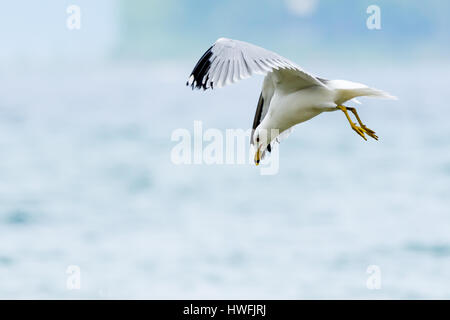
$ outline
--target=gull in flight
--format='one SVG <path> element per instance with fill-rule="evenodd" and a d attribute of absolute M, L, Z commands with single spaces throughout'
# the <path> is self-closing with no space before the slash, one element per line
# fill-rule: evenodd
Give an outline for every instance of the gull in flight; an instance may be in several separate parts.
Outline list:
<path fill-rule="evenodd" d="M 308 120 L 326 111 L 343 111 L 352 129 L 366 141 L 366 135 L 378 141 L 374 131 L 363 124 L 355 108 L 343 106 L 345 102 L 360 96 L 366 96 L 393 99 L 397 99 L 386 92 L 371 88 L 365 85 L 345 80 L 329 80 L 317 77 L 307 72 L 293 62 L 273 52 L 246 42 L 224 38 L 220 38 L 207 50 L 197 63 L 186 84 L 194 89 L 219 88 L 256 74 L 265 75 L 261 92 L 257 106 L 252 129 L 251 142 L 255 149 L 254 161 L 257 166 L 267 150 L 271 152 L 271 144 L 279 140 L 279 136 L 295 125 Z M 352 113 L 356 119 L 357 123 L 353 123 L 348 111 Z"/>

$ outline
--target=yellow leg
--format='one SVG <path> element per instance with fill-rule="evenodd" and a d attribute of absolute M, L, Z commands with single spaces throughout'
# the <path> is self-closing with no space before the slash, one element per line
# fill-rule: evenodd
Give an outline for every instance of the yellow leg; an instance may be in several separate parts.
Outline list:
<path fill-rule="evenodd" d="M 378 136 L 376 136 L 374 131 L 368 128 L 364 125 L 360 119 L 358 114 L 355 108 L 349 107 L 347 107 L 347 110 L 349 110 L 353 113 L 362 129 L 364 129 L 365 133 L 371 137 L 376 140 L 378 140 Z"/>
<path fill-rule="evenodd" d="M 366 134 L 366 130 L 361 127 L 356 126 L 356 124 L 352 122 L 352 121 L 347 111 L 347 108 L 344 106 L 337 106 L 337 109 L 339 109 L 344 112 L 345 115 L 352 129 L 365 140 L 367 141 L 367 139 L 364 134 L 365 132 Z"/>

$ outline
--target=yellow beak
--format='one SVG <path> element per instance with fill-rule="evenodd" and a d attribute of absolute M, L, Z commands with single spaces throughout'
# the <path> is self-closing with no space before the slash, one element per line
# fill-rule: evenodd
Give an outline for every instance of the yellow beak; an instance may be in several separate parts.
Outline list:
<path fill-rule="evenodd" d="M 258 148 L 255 154 L 254 161 L 256 166 L 258 166 L 260 162 L 260 149 Z"/>

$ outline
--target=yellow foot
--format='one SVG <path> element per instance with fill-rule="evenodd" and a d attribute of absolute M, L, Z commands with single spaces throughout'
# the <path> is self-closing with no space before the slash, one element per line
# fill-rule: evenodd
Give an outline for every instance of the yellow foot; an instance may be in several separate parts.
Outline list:
<path fill-rule="evenodd" d="M 357 129 L 353 128 L 353 125 L 352 128 L 360 135 L 361 135 L 360 132 L 361 131 L 376 140 L 378 140 L 378 137 L 372 129 L 370 129 L 364 125 L 360 119 L 358 114 L 355 108 L 350 107 L 338 108 L 345 112 L 345 109 L 349 110 L 353 113 L 357 120 L 360 126 L 361 127 L 357 127 L 355 123 L 354 125 Z M 362 137 L 366 140 L 365 136 Z M 348 117 L 347 117 L 348 119 L 350 118 Z"/>
<path fill-rule="evenodd" d="M 365 133 L 371 137 L 376 140 L 378 140 L 378 136 L 375 135 L 375 131 L 372 130 L 368 128 L 364 125 L 362 125 L 362 129 L 366 132 Z"/>
<path fill-rule="evenodd" d="M 365 129 L 362 128 L 358 126 L 354 123 L 350 123 L 352 129 L 365 140 L 367 141 L 367 137 L 366 139 L 365 134 L 366 133 Z"/>

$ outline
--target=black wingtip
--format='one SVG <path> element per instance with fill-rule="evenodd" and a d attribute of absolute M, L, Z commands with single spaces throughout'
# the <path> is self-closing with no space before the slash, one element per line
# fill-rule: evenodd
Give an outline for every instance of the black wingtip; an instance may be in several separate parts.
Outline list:
<path fill-rule="evenodd" d="M 208 78 L 208 73 L 211 66 L 211 62 L 210 59 L 212 56 L 212 45 L 203 55 L 197 63 L 193 70 L 191 74 L 191 77 L 193 77 L 192 82 L 192 88 L 201 89 L 207 90 L 207 85 L 209 77 Z M 203 81 L 206 75 L 207 79 Z M 188 84 L 189 86 L 189 82 L 188 80 Z"/>

